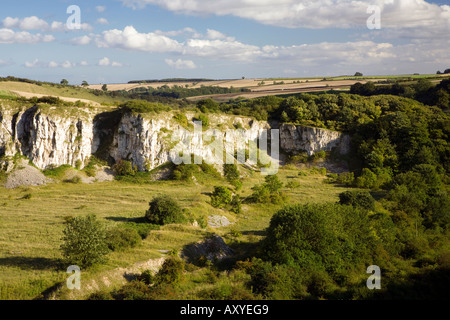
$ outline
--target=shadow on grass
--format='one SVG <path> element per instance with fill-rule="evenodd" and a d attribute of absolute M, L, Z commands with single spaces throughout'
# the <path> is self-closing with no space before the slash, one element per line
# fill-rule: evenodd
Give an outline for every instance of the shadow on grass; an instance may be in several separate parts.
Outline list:
<path fill-rule="evenodd" d="M 61 269 L 63 264 L 61 259 L 53 259 L 37 257 L 31 257 L 16 256 L 10 257 L 0 258 L 0 266 L 13 267 L 18 267 L 24 270 L 56 270 Z"/>
<path fill-rule="evenodd" d="M 145 224 L 149 224 L 149 221 L 144 217 L 129 218 L 121 217 L 106 217 L 107 220 L 109 220 L 117 222 L 131 222 L 141 224 L 139 223 Z"/>

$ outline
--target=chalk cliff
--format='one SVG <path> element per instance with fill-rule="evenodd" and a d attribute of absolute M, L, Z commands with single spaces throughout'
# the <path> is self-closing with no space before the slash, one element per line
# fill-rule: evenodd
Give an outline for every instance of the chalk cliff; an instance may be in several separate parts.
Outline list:
<path fill-rule="evenodd" d="M 129 160 L 141 170 L 150 170 L 170 160 L 170 152 L 179 141 L 189 141 L 190 136 L 193 140 L 186 151 L 210 160 L 213 156 L 211 149 L 202 147 L 205 143 L 200 143 L 173 118 L 174 112 L 166 112 L 158 114 L 137 114 L 113 112 L 106 112 L 99 108 L 72 108 L 52 107 L 10 108 L 4 106 L 0 108 L 0 157 L 4 167 L 11 167 L 11 157 L 17 154 L 25 155 L 35 166 L 41 169 L 60 166 L 66 164 L 80 168 L 87 166 L 90 156 L 97 153 L 111 162 L 123 159 Z M 306 152 L 310 155 L 321 150 L 329 151 L 336 147 L 342 155 L 349 152 L 349 136 L 335 131 L 287 124 L 283 124 L 278 127 L 280 134 L 280 150 L 290 153 Z M 263 131 L 270 128 L 269 123 L 244 117 L 216 114 L 209 114 L 209 129 L 223 134 L 228 130 L 239 128 L 245 131 L 247 139 L 255 142 Z M 189 111 L 186 115 L 189 121 L 195 119 L 196 114 Z"/>

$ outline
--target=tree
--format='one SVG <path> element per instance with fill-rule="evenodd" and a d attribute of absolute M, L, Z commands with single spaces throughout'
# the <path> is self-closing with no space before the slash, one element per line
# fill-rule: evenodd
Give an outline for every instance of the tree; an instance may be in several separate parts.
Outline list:
<path fill-rule="evenodd" d="M 326 270 L 334 274 L 343 274 L 348 270 L 370 261 L 370 255 L 374 253 L 374 238 L 372 237 L 369 219 L 366 213 L 358 208 L 336 204 L 298 204 L 285 207 L 277 212 L 272 218 L 267 232 L 267 236 L 263 242 L 263 251 L 271 262 L 319 270 Z"/>
<path fill-rule="evenodd" d="M 69 83 L 69 81 L 65 79 L 62 79 L 60 83 L 60 84 L 64 85 L 68 85 Z"/>
<path fill-rule="evenodd" d="M 230 190 L 226 187 L 222 186 L 214 186 L 214 191 L 211 196 L 211 205 L 216 208 L 221 208 L 225 206 L 231 202 L 232 200 L 232 194 Z"/>
<path fill-rule="evenodd" d="M 356 77 L 360 77 L 364 75 L 360 72 L 356 72 L 354 76 Z"/>
<path fill-rule="evenodd" d="M 145 216 L 150 223 L 161 225 L 169 224 L 174 223 L 180 223 L 184 221 L 183 213 L 181 208 L 176 201 L 167 195 L 155 197 L 150 203 L 150 207 Z"/>
<path fill-rule="evenodd" d="M 85 87 L 89 86 L 88 82 L 84 80 L 84 82 L 83 80 L 81 85 L 84 87 Z"/>
<path fill-rule="evenodd" d="M 69 263 L 82 267 L 86 267 L 103 261 L 103 258 L 109 251 L 106 239 L 106 234 L 103 227 L 99 221 L 97 220 L 95 215 L 89 215 L 85 217 L 78 216 L 67 221 L 66 226 L 63 232 L 65 236 L 61 239 L 65 242 L 61 246 L 64 256 Z"/>
<path fill-rule="evenodd" d="M 106 92 L 107 90 L 108 92 L 107 84 L 103 84 L 102 89 L 102 90 Z"/>

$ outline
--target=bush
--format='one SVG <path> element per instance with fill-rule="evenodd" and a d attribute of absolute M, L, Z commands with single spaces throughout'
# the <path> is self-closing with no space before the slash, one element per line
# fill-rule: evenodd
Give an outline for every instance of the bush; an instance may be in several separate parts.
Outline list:
<path fill-rule="evenodd" d="M 146 270 L 140 274 L 137 278 L 137 280 L 142 282 L 146 284 L 146 285 L 150 285 L 154 283 L 155 279 L 155 278 L 150 270 Z"/>
<path fill-rule="evenodd" d="M 135 229 L 129 228 L 118 227 L 109 231 L 106 238 L 107 243 L 110 250 L 114 251 L 121 250 L 127 248 L 134 247 L 141 241 L 141 237 Z"/>
<path fill-rule="evenodd" d="M 154 198 L 150 203 L 150 207 L 145 216 L 149 222 L 154 224 L 161 225 L 169 224 L 174 223 L 181 223 L 185 220 L 182 210 L 176 201 L 169 196 L 165 195 Z"/>
<path fill-rule="evenodd" d="M 203 122 L 202 123 L 202 127 L 205 129 L 209 127 L 209 119 L 206 115 L 202 114 L 201 114 L 194 120 L 199 121 Z"/>
<path fill-rule="evenodd" d="M 185 261 L 175 256 L 170 256 L 172 257 L 167 258 L 159 271 L 155 277 L 155 284 L 159 285 L 163 284 L 167 284 L 176 285 L 181 281 L 185 267 Z"/>
<path fill-rule="evenodd" d="M 238 214 L 242 212 L 240 196 L 238 195 L 234 195 L 230 203 L 231 208 L 230 211 L 235 213 Z"/>
<path fill-rule="evenodd" d="M 123 160 L 119 160 L 115 165 L 114 163 L 113 169 L 116 174 L 120 176 L 133 176 L 135 175 L 137 171 L 137 167 L 132 165 L 133 164 L 129 161 Z"/>
<path fill-rule="evenodd" d="M 346 205 L 350 205 L 355 207 L 359 207 L 370 210 L 374 210 L 375 208 L 375 201 L 374 199 L 369 192 L 365 191 L 347 191 L 340 194 L 339 195 L 340 200 L 340 204 Z"/>
<path fill-rule="evenodd" d="M 224 164 L 224 168 L 223 166 L 224 171 L 224 175 L 226 179 L 230 182 L 234 181 L 235 180 L 239 180 L 240 176 L 238 169 L 236 164 Z"/>
<path fill-rule="evenodd" d="M 184 181 L 190 181 L 194 175 L 194 172 L 198 170 L 198 166 L 195 164 L 183 164 L 177 165 L 172 174 L 172 178 L 173 180 Z"/>
<path fill-rule="evenodd" d="M 361 175 L 356 179 L 356 186 L 360 188 L 366 188 L 370 189 L 375 187 L 377 183 L 377 175 L 367 168 L 363 168 Z"/>
<path fill-rule="evenodd" d="M 222 208 L 224 207 L 231 202 L 232 198 L 232 194 L 230 190 L 226 187 L 220 186 L 214 186 L 214 191 L 211 196 L 211 205 L 216 208 Z"/>
<path fill-rule="evenodd" d="M 252 187 L 253 193 L 250 197 L 250 201 L 258 203 L 271 203 L 278 204 L 286 200 L 286 196 L 279 190 L 282 188 L 283 184 L 276 175 L 269 175 L 265 177 L 265 183 L 261 185 L 257 185 Z"/>
<path fill-rule="evenodd" d="M 89 266 L 102 261 L 104 256 L 109 252 L 106 239 L 106 235 L 102 225 L 97 219 L 95 215 L 89 215 L 85 217 L 75 217 L 66 222 L 66 227 L 63 232 L 65 236 L 61 239 L 65 242 L 61 246 L 65 258 L 69 263 L 84 267 Z"/>
<path fill-rule="evenodd" d="M 263 249 L 269 260 L 275 263 L 279 263 L 319 270 L 325 270 L 332 273 L 344 273 L 349 269 L 355 268 L 358 264 L 370 262 L 370 256 L 374 251 L 374 241 L 372 237 L 369 220 L 365 212 L 353 207 L 336 204 L 326 204 L 304 205 L 298 204 L 285 207 L 277 212 L 272 218 L 263 245 Z"/>

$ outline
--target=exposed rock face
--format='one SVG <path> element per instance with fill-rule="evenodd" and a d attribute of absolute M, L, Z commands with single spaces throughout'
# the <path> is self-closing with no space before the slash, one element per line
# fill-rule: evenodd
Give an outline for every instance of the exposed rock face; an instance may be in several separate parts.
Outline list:
<path fill-rule="evenodd" d="M 303 151 L 310 155 L 322 150 L 326 151 L 330 151 L 334 148 L 338 148 L 341 155 L 348 154 L 350 147 L 350 138 L 348 135 L 338 132 L 319 128 L 305 127 L 289 124 L 282 124 L 280 127 L 280 148 L 289 153 L 298 153 Z"/>
<path fill-rule="evenodd" d="M 198 155 L 207 161 L 215 158 L 212 149 L 204 147 L 205 143 L 182 128 L 173 118 L 173 113 L 168 112 L 156 115 L 144 115 L 101 112 L 101 109 L 69 109 L 49 107 L 37 107 L 18 109 L 3 107 L 0 110 L 0 158 L 3 156 L 3 166 L 10 166 L 11 162 L 10 158 L 19 153 L 30 159 L 37 168 L 44 169 L 53 166 L 60 166 L 66 164 L 83 168 L 91 156 L 97 152 L 112 162 L 123 159 L 131 161 L 141 170 L 150 170 L 171 160 L 171 152 L 180 141 L 189 142 L 186 153 Z M 294 154 L 305 150 L 310 155 L 321 150 L 328 151 L 338 146 L 340 154 L 347 154 L 349 147 L 349 137 L 338 132 L 322 129 L 283 124 L 280 127 L 280 149 Z M 250 118 L 225 115 L 209 114 L 210 132 L 224 134 L 225 140 L 229 135 L 226 130 L 234 130 L 236 126 L 244 128 L 247 140 L 256 141 L 264 130 L 270 129 L 270 125 L 264 121 L 255 121 Z M 193 119 L 196 113 L 186 113 L 188 120 Z M 174 139 L 175 132 L 181 133 Z"/>
<path fill-rule="evenodd" d="M 0 155 L 9 156 L 13 156 L 18 152 L 30 159 L 38 168 L 44 169 L 52 165 L 59 166 L 65 164 L 74 166 L 79 165 L 83 168 L 86 161 L 92 154 L 93 130 L 93 117 L 87 112 L 81 110 L 77 110 L 78 116 L 60 114 L 52 112 L 52 108 L 44 111 L 36 107 L 25 110 L 21 110 L 15 113 L 1 110 L 2 115 L 0 125 Z"/>

